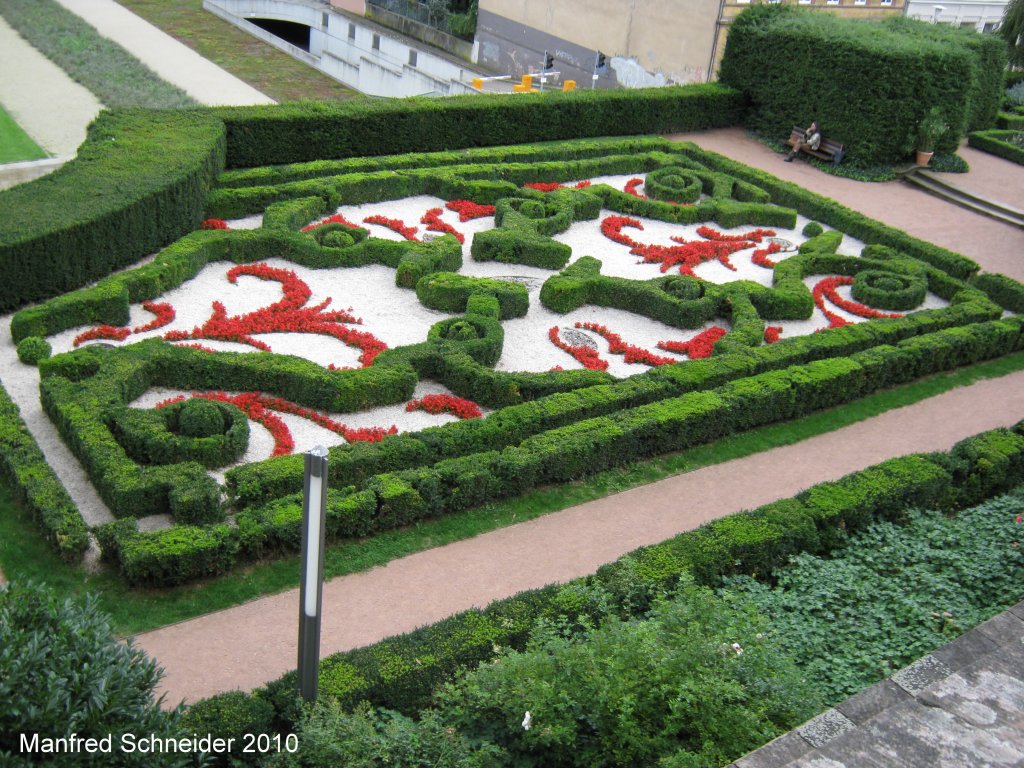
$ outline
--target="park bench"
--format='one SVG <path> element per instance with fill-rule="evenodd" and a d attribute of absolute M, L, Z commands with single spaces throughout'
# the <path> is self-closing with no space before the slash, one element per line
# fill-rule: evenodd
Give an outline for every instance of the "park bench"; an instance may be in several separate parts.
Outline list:
<path fill-rule="evenodd" d="M 839 164 L 843 157 L 843 145 L 835 141 L 822 136 L 818 149 L 814 150 L 806 145 L 802 147 L 802 151 L 822 160 L 831 162 L 835 165 Z M 791 147 L 796 146 L 797 142 L 803 138 L 805 129 L 798 125 L 793 128 L 787 143 Z"/>

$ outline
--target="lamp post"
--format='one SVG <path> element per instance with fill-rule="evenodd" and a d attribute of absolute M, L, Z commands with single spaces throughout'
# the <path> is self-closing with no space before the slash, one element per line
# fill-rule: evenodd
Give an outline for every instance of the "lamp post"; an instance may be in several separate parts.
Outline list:
<path fill-rule="evenodd" d="M 305 454 L 302 548 L 302 562 L 298 643 L 298 684 L 300 693 L 306 701 L 314 701 L 317 695 L 322 602 L 323 570 L 323 557 L 325 530 L 327 475 L 327 450 L 321 445 Z"/>

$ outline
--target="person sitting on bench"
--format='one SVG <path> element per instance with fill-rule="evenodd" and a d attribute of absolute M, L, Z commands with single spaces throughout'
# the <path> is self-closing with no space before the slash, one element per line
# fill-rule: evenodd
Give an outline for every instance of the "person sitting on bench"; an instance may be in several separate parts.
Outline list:
<path fill-rule="evenodd" d="M 803 137 L 797 141 L 793 148 L 784 160 L 790 163 L 802 148 L 808 147 L 812 150 L 818 150 L 822 137 L 820 126 L 816 120 L 804 131 Z"/>

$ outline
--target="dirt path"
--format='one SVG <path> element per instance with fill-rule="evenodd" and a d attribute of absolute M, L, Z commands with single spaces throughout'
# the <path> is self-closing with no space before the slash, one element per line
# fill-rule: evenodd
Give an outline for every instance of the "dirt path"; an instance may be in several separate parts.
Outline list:
<path fill-rule="evenodd" d="M 684 474 L 504 529 L 403 558 L 371 571 L 334 579 L 325 587 L 322 655 L 358 647 L 520 591 L 584 575 L 640 545 L 656 543 L 712 519 L 792 495 L 813 484 L 837 478 L 890 457 L 921 451 L 946 450 L 960 439 L 997 426 L 1010 426 L 1024 416 L 1024 372 L 985 381 L 789 446 Z M 297 590 L 293 590 L 138 636 L 138 643 L 167 670 L 162 689 L 172 704 L 235 688 L 252 689 L 296 667 Z"/>

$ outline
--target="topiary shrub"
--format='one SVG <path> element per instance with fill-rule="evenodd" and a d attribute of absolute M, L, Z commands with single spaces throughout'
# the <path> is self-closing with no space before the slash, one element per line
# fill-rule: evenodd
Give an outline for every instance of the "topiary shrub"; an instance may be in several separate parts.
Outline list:
<path fill-rule="evenodd" d="M 270 702 L 257 696 L 252 696 L 240 690 L 235 690 L 215 695 L 197 702 L 188 707 L 182 718 L 182 725 L 197 734 L 235 740 L 235 745 L 243 746 L 245 735 L 271 734 L 274 709 Z M 220 758 L 216 764 L 227 766 L 228 754 L 216 756 Z"/>
<path fill-rule="evenodd" d="M 38 336 L 31 336 L 24 339 L 18 344 L 16 349 L 19 360 L 24 363 L 30 365 L 37 365 L 41 360 L 49 358 L 52 352 L 52 347 L 45 339 Z"/>
<path fill-rule="evenodd" d="M 208 437 L 224 433 L 225 427 L 225 418 L 217 405 L 203 398 L 193 398 L 185 402 L 178 414 L 178 430 L 183 436 L 198 438 Z"/>
<path fill-rule="evenodd" d="M 814 221 L 810 221 L 802 228 L 802 234 L 808 238 L 812 238 L 822 234 L 824 230 L 823 226 L 819 223 Z"/>
<path fill-rule="evenodd" d="M 874 308 L 893 310 L 910 310 L 920 305 L 927 291 L 927 280 L 923 274 L 907 275 L 879 270 L 864 270 L 855 275 L 852 287 L 852 295 L 855 300 Z"/>

